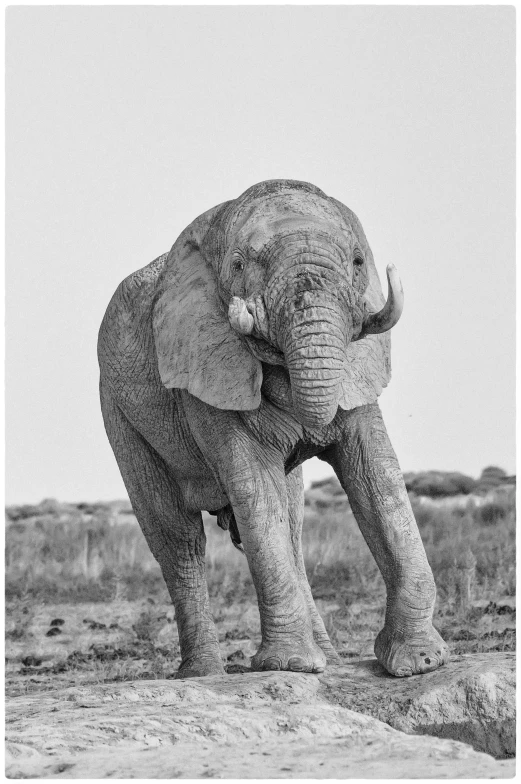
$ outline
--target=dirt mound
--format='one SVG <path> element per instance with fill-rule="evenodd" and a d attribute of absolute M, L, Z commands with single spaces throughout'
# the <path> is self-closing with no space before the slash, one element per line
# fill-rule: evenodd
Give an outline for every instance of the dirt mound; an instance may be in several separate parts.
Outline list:
<path fill-rule="evenodd" d="M 465 736 L 467 740 L 479 738 L 479 726 L 487 733 L 487 717 L 495 710 L 495 723 L 513 718 L 512 697 L 509 676 L 513 661 L 498 654 L 490 657 L 465 657 L 430 675 L 401 680 L 387 676 L 374 661 L 331 668 L 320 677 L 295 673 L 245 673 L 186 681 L 158 680 L 92 685 L 14 698 L 7 709 L 7 773 L 8 777 L 119 778 L 189 778 L 212 777 L 237 778 L 333 778 L 462 777 L 491 778 L 513 776 L 513 762 L 497 760 L 457 740 L 405 733 L 413 732 L 442 734 L 447 726 L 475 724 L 474 734 Z M 470 695 L 473 682 L 477 697 L 463 705 L 463 694 Z M 501 743 L 504 752 L 509 734 L 504 731 Z M 379 710 L 389 723 L 378 720 Z M 402 722 L 398 730 L 388 724 Z"/>

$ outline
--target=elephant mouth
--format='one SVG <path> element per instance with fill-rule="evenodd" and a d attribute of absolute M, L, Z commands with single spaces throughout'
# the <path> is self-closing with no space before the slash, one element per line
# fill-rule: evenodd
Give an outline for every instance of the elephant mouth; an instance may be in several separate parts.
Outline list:
<path fill-rule="evenodd" d="M 259 361 L 273 365 L 286 365 L 285 355 L 270 341 L 270 332 L 265 303 L 262 295 L 258 295 L 245 300 L 233 296 L 229 305 L 228 316 L 232 327 L 238 332 L 243 335 L 251 352 Z"/>
<path fill-rule="evenodd" d="M 287 366 L 284 354 L 268 342 L 262 338 L 258 338 L 250 336 L 246 336 L 246 341 L 251 352 L 259 361 L 269 364 Z"/>

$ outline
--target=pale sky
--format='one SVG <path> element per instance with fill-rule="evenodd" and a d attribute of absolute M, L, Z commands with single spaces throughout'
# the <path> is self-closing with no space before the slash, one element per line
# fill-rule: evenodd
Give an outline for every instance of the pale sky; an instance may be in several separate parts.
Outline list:
<path fill-rule="evenodd" d="M 393 379 L 379 400 L 402 470 L 459 470 L 476 476 L 489 463 L 514 473 L 515 187 L 515 13 L 512 6 L 412 6 L 66 7 L 8 7 L 6 57 L 7 302 L 6 307 L 7 503 L 36 502 L 47 496 L 69 501 L 122 498 L 126 493 L 103 428 L 98 398 L 97 331 L 110 297 L 122 279 L 170 248 L 181 231 L 199 214 L 264 179 L 289 178 L 310 181 L 354 210 L 362 221 L 382 280 L 388 263 L 398 266 L 405 292 L 405 313 L 393 333 Z M 307 481 L 331 470 L 312 460 L 305 467 Z"/>

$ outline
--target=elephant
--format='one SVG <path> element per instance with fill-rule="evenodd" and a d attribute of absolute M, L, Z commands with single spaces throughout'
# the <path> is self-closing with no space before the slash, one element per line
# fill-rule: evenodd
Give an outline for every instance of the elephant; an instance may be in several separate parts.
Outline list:
<path fill-rule="evenodd" d="M 176 677 L 185 678 L 224 673 L 217 632 L 211 615 L 205 569 L 205 535 L 201 511 L 210 512 L 245 553 L 257 595 L 262 640 L 251 662 L 252 670 L 288 670 L 315 674 L 340 661 L 314 602 L 306 576 L 301 544 L 304 509 L 302 463 L 315 455 L 328 463 L 339 478 L 358 524 L 383 577 L 387 594 L 384 626 L 375 639 L 375 657 L 391 675 L 404 676 L 429 672 L 448 661 L 448 648 L 432 624 L 436 588 L 401 473 L 376 400 L 390 378 L 390 329 L 398 322 L 403 306 L 403 291 L 395 266 L 387 267 L 388 295 L 384 299 L 371 250 L 357 216 L 347 207 L 308 182 L 282 179 L 259 182 L 237 197 L 201 214 L 183 231 L 169 251 L 122 281 L 109 303 L 99 331 L 100 399 L 105 428 L 138 521 L 151 551 L 159 564 L 175 609 L 182 658 Z"/>

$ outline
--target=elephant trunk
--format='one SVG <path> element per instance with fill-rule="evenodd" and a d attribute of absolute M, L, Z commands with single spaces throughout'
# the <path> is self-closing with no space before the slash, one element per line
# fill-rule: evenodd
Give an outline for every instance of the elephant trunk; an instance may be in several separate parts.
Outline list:
<path fill-rule="evenodd" d="M 333 420 L 336 414 L 340 397 L 342 380 L 345 374 L 345 352 L 351 336 L 351 325 L 348 311 L 331 297 L 325 300 L 323 292 L 307 292 L 300 296 L 300 307 L 287 315 L 282 341 L 282 346 L 290 378 L 293 402 L 297 418 L 306 427 L 318 427 L 326 425 Z"/>

